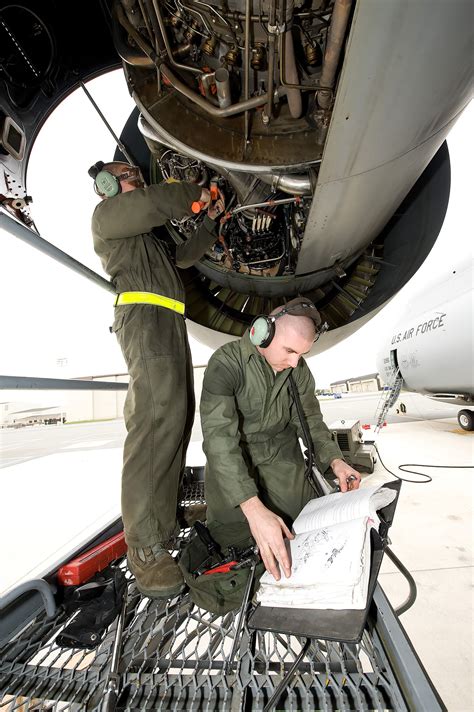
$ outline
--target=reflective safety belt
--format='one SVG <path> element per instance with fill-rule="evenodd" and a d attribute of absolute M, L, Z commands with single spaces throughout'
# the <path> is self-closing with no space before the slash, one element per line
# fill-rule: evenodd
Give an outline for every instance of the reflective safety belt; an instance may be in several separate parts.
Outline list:
<path fill-rule="evenodd" d="M 130 291 L 128 292 L 123 292 L 117 295 L 114 306 L 133 304 L 149 304 L 169 309 L 174 311 L 182 315 L 185 313 L 185 304 L 177 300 L 161 295 L 149 292 L 137 291 Z"/>

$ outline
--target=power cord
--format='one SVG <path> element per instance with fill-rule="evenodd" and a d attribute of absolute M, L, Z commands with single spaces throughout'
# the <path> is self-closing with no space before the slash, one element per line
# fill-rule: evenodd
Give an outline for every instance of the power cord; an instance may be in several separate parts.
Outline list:
<path fill-rule="evenodd" d="M 392 476 L 401 481 L 416 484 L 426 484 L 432 481 L 432 477 L 424 473 L 415 470 L 407 469 L 413 467 L 446 469 L 473 469 L 474 466 L 435 465 L 431 464 L 408 463 L 399 465 L 398 468 L 402 472 L 414 474 L 425 479 L 419 480 L 415 480 L 402 477 L 393 472 L 384 464 L 376 443 L 369 441 L 365 441 L 366 443 L 373 444 L 383 468 L 392 475 Z"/>

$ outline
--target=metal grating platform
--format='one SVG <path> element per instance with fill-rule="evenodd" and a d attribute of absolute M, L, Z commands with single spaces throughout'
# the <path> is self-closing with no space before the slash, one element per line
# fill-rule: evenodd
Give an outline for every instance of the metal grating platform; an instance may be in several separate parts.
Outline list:
<path fill-rule="evenodd" d="M 238 612 L 217 617 L 193 605 L 188 593 L 165 602 L 141 598 L 128 571 L 128 594 L 117 679 L 119 694 L 116 710 L 161 710 L 217 712 L 243 710 L 264 710 L 283 677 L 291 670 L 299 657 L 294 673 L 273 710 L 400 710 L 429 709 L 433 712 L 443 708 L 383 594 L 378 590 L 379 603 L 370 619 L 360 644 L 344 644 L 318 640 L 309 641 L 288 635 L 250 631 L 244 626 L 231 673 L 225 669 L 236 631 Z M 110 675 L 113 646 L 118 619 L 111 625 L 101 644 L 93 651 L 62 649 L 54 641 L 70 619 L 61 609 L 55 619 L 48 619 L 42 611 L 13 639 L 0 649 L 0 712 L 104 710 L 104 697 Z M 203 501 L 202 482 L 186 489 L 184 504 Z M 189 536 L 190 529 L 182 531 L 181 542 Z M 417 707 L 416 696 L 423 697 L 423 707 Z"/>

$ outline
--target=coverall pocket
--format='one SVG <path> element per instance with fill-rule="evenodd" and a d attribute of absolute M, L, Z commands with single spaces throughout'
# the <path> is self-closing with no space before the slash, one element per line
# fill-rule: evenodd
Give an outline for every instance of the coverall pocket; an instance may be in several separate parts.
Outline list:
<path fill-rule="evenodd" d="M 110 328 L 111 333 L 115 333 L 121 329 L 123 325 L 124 321 L 125 315 L 124 313 L 116 313 L 114 317 L 113 325 Z"/>
<path fill-rule="evenodd" d="M 246 423 L 250 426 L 252 431 L 253 431 L 257 424 L 261 422 L 264 405 L 263 398 L 255 393 L 252 397 L 241 394 L 236 396 L 237 407 L 240 413 L 245 414 Z"/>

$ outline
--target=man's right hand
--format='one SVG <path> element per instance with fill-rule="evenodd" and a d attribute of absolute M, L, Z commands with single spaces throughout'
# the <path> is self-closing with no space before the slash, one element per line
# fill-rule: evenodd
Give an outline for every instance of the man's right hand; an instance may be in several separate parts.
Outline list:
<path fill-rule="evenodd" d="M 293 540 L 294 536 L 289 530 L 281 518 L 270 510 L 256 496 L 239 504 L 248 522 L 252 535 L 255 540 L 266 569 L 270 572 L 277 581 L 281 579 L 279 565 L 281 566 L 287 578 L 291 575 L 291 564 L 283 537 Z"/>

